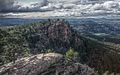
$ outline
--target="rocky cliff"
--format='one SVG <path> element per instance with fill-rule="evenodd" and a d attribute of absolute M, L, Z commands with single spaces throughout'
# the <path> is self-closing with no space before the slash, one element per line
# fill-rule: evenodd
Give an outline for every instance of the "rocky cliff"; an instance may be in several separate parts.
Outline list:
<path fill-rule="evenodd" d="M 23 31 L 24 35 L 26 36 L 27 40 L 33 54 L 34 52 L 37 53 L 41 51 L 41 50 L 52 49 L 58 52 L 63 52 L 63 53 L 68 49 L 71 47 L 78 50 L 79 49 L 84 49 L 83 39 L 82 41 L 81 39 L 74 31 L 66 21 L 62 20 L 50 20 L 48 23 L 48 24 L 39 25 L 39 24 L 36 26 L 30 26 L 33 28 L 29 30 L 31 31 L 25 32 L 27 31 Z M 34 31 L 34 32 L 32 31 L 33 29 Z"/>
<path fill-rule="evenodd" d="M 13 64 L 14 63 L 9 63 L 4 65 L 0 67 L 0 75 L 97 75 L 94 71 L 94 70 L 85 65 L 83 65 L 79 63 L 75 63 L 71 62 L 72 63 L 67 64 L 63 56 L 59 54 L 53 53 L 49 53 L 47 54 L 40 54 L 24 58 L 18 60 Z"/>

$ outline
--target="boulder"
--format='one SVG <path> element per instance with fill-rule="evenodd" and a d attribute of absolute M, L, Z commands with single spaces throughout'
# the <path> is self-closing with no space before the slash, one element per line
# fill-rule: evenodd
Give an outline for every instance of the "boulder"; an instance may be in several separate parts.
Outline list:
<path fill-rule="evenodd" d="M 0 75 L 36 75 L 40 73 L 41 72 L 45 71 L 47 69 L 53 64 L 59 61 L 62 57 L 62 55 L 53 53 L 49 53 L 47 54 L 40 54 L 24 58 L 18 60 L 14 63 L 9 63 L 4 65 L 0 67 Z"/>
<path fill-rule="evenodd" d="M 0 67 L 0 75 L 97 75 L 94 70 L 89 67 L 85 65 L 83 65 L 79 63 L 75 63 L 71 61 L 70 62 L 66 61 L 64 57 L 63 56 L 63 55 L 55 53 L 49 53 L 45 54 L 41 54 L 35 55 L 28 57 L 26 57 L 15 61 L 17 62 L 13 63 L 12 62 L 4 65 Z"/>

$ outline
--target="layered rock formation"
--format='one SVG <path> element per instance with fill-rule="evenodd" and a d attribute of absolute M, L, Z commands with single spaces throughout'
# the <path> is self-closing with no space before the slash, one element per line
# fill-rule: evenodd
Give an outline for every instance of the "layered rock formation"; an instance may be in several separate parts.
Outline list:
<path fill-rule="evenodd" d="M 0 67 L 0 75 L 96 75 L 96 73 L 92 69 L 85 65 L 79 64 L 81 63 L 77 63 L 69 62 L 71 63 L 66 63 L 62 55 L 54 53 L 50 53 L 46 54 L 40 54 L 24 58 L 18 60 L 13 64 L 14 63 L 9 63 L 4 65 Z"/>

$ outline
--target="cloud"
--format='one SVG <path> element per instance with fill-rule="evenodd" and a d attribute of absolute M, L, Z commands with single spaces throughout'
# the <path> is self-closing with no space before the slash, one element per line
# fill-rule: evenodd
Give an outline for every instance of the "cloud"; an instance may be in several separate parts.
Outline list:
<path fill-rule="evenodd" d="M 2 11 L 6 12 L 13 11 L 40 11 L 40 7 L 46 6 L 48 4 L 47 0 L 41 0 L 38 2 L 33 2 L 26 4 L 27 3 L 22 3 L 18 2 L 15 0 L 0 0 L 0 12 L 4 12 Z"/>
<path fill-rule="evenodd" d="M 53 16 L 90 16 L 105 15 L 119 15 L 120 13 L 120 0 L 68 0 L 70 1 L 66 0 L 41 0 L 38 2 L 31 3 L 27 4 L 24 3 L 14 2 L 14 0 L 0 0 L 0 10 L 1 12 L 6 11 L 32 11 L 36 12 L 34 11 L 39 11 L 39 15 L 43 15 L 42 11 L 43 13 L 44 11 L 44 15 Z"/>
<path fill-rule="evenodd" d="M 14 0 L 0 0 L 0 11 L 11 9 L 12 9 L 14 2 Z"/>

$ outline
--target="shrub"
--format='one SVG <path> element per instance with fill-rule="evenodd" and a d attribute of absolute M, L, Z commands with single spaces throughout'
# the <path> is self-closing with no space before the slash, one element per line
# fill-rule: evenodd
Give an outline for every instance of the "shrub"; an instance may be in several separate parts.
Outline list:
<path fill-rule="evenodd" d="M 75 49 L 70 48 L 66 53 L 66 55 L 65 55 L 67 59 L 67 60 L 71 60 L 77 62 L 79 61 L 79 53 L 75 51 L 73 50 Z"/>

